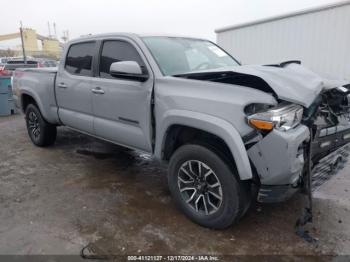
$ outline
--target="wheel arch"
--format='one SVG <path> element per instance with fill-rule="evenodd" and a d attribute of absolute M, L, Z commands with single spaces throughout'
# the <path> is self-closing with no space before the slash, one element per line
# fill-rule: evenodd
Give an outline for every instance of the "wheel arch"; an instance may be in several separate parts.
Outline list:
<path fill-rule="evenodd" d="M 42 111 L 43 105 L 40 103 L 40 99 L 34 94 L 33 93 L 26 90 L 21 90 L 20 100 L 20 104 L 22 112 L 25 113 L 26 109 L 29 104 L 33 104 L 37 106 L 41 113 L 43 114 L 43 109 Z"/>
<path fill-rule="evenodd" d="M 48 106 L 43 104 L 40 98 L 36 93 L 26 89 L 22 89 L 21 92 L 19 101 L 20 103 L 21 111 L 25 114 L 26 109 L 29 104 L 33 104 L 37 106 L 44 119 L 48 122 L 54 124 L 58 124 L 59 122 L 57 116 L 57 109 L 53 108 L 48 108 Z"/>
<path fill-rule="evenodd" d="M 37 106 L 38 107 L 39 107 L 37 102 L 36 101 L 33 97 L 33 96 L 30 95 L 26 93 L 22 93 L 24 94 L 21 94 L 20 104 L 22 112 L 25 113 L 26 110 L 29 104 L 33 104 Z"/>
<path fill-rule="evenodd" d="M 162 125 L 157 130 L 155 153 L 156 157 L 167 162 L 168 159 L 174 151 L 174 145 L 172 145 L 174 139 L 178 134 L 178 132 L 184 132 L 181 130 L 187 130 L 191 132 L 202 132 L 213 138 L 217 138 L 220 144 L 229 151 L 229 155 L 234 161 L 239 176 L 241 180 L 252 179 L 252 172 L 248 156 L 241 137 L 240 135 L 233 125 L 223 119 L 201 113 L 183 110 L 171 110 L 166 113 L 161 121 Z"/>

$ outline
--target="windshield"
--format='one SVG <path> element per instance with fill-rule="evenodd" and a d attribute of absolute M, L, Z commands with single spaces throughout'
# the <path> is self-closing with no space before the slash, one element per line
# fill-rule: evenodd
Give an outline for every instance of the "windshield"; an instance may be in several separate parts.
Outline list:
<path fill-rule="evenodd" d="M 186 74 L 198 71 L 200 71 L 240 65 L 230 55 L 214 44 L 208 41 L 196 39 L 172 37 L 144 37 L 143 40 L 149 49 L 159 66 L 163 74 L 167 76 L 170 75 Z"/>

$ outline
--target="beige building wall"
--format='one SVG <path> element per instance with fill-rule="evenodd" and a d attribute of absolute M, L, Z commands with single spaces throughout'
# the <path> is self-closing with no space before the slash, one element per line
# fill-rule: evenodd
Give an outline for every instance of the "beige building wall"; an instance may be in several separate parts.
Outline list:
<path fill-rule="evenodd" d="M 23 31 L 24 45 L 25 49 L 29 52 L 35 52 L 39 51 L 38 47 L 36 31 L 32 29 L 24 29 Z"/>
<path fill-rule="evenodd" d="M 37 34 L 35 30 L 28 28 L 23 28 L 23 40 L 26 53 L 29 56 L 40 57 L 47 56 L 59 59 L 61 51 L 60 43 L 58 39 L 50 38 Z M 10 40 L 15 39 L 19 39 L 19 43 L 20 41 L 20 33 L 14 33 L 12 34 L 0 35 L 0 41 Z M 18 56 L 22 55 L 22 49 L 21 44 L 19 44 L 14 50 Z M 41 45 L 37 42 L 41 40 Z"/>
<path fill-rule="evenodd" d="M 44 52 L 48 54 L 54 55 L 54 56 L 58 57 L 60 53 L 60 45 L 58 40 L 56 39 L 44 39 L 42 43 L 43 52 Z"/>

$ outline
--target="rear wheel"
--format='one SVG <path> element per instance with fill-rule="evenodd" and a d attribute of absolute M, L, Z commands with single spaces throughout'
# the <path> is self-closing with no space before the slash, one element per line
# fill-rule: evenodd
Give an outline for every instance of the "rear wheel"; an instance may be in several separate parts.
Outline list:
<path fill-rule="evenodd" d="M 36 105 L 31 104 L 27 106 L 25 114 L 26 114 L 26 123 L 28 134 L 34 144 L 41 147 L 52 145 L 55 141 L 57 134 L 57 130 L 56 126 L 49 123 L 43 118 L 39 110 Z"/>
<path fill-rule="evenodd" d="M 177 205 L 184 213 L 188 217 L 194 222 L 207 227 L 220 229 L 228 227 L 239 219 L 245 210 L 246 205 L 243 193 L 244 189 L 230 168 L 222 158 L 212 150 L 206 147 L 199 145 L 189 145 L 182 146 L 175 151 L 170 161 L 168 177 L 169 187 L 173 197 Z"/>

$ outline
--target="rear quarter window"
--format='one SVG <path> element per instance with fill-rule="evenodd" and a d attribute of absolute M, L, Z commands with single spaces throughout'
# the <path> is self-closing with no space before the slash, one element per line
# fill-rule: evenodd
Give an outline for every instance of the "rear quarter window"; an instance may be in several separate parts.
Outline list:
<path fill-rule="evenodd" d="M 85 76 L 91 76 L 92 74 L 92 62 L 93 56 L 95 49 L 95 42 L 86 42 L 84 43 L 80 43 L 71 45 L 67 54 L 65 64 L 65 70 L 72 74 L 76 75 Z"/>

